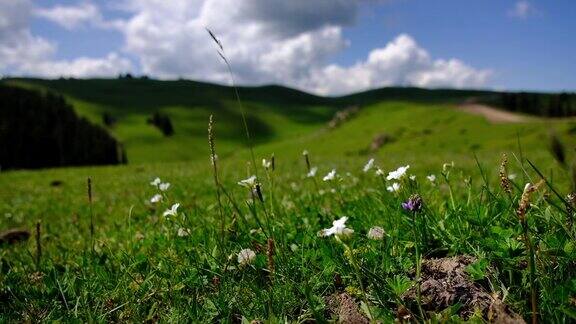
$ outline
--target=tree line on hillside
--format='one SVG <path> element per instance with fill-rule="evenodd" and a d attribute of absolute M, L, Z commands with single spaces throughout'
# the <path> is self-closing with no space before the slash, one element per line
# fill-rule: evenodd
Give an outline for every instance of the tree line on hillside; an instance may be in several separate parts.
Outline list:
<path fill-rule="evenodd" d="M 86 119 L 78 117 L 73 108 L 62 96 L 48 92 L 47 93 L 10 86 L 0 84 L 0 148 L 0 168 L 5 169 L 38 168 L 64 166 L 99 165 L 127 163 L 126 152 L 122 145 L 104 129 L 91 123 Z"/>
<path fill-rule="evenodd" d="M 169 116 L 162 113 L 158 111 L 156 111 L 152 116 L 147 119 L 147 123 L 152 125 L 159 129 L 162 132 L 164 136 L 169 137 L 173 135 L 174 133 L 174 128 L 171 120 Z"/>
<path fill-rule="evenodd" d="M 564 92 L 552 94 L 521 92 L 515 93 L 502 93 L 486 102 L 503 108 L 510 111 L 519 112 L 547 117 L 567 117 L 576 115 L 576 94 Z"/>

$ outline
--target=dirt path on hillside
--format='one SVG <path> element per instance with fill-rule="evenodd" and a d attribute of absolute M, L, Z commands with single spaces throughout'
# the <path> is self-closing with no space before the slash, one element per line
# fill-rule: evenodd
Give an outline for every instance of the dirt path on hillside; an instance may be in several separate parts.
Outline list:
<path fill-rule="evenodd" d="M 478 104 L 463 104 L 458 106 L 458 109 L 472 114 L 484 116 L 489 122 L 494 123 L 521 123 L 533 121 L 534 119 L 521 114 L 506 111 L 495 108 L 489 106 Z"/>

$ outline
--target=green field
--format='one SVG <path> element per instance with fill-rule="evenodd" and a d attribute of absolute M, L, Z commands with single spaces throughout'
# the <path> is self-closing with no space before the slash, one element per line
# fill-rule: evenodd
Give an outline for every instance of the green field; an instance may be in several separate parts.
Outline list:
<path fill-rule="evenodd" d="M 0 321 L 163 321 L 186 322 L 257 320 L 301 322 L 338 319 L 327 298 L 341 292 L 353 297 L 362 316 L 387 323 L 393 321 L 400 307 L 407 307 L 413 321 L 459 321 L 466 317 L 480 322 L 485 313 L 455 315 L 467 305 L 445 309 L 427 309 L 427 300 L 410 300 L 405 293 L 419 286 L 415 271 L 423 258 L 470 255 L 477 259 L 468 270 L 477 286 L 498 296 L 527 321 L 531 316 L 531 286 L 535 286 L 539 317 L 545 322 L 568 322 L 576 320 L 574 266 L 576 255 L 571 211 L 566 212 L 564 197 L 573 189 L 570 165 L 574 160 L 574 121 L 534 119 L 530 122 L 490 124 L 484 117 L 461 112 L 455 106 L 469 97 L 490 94 L 485 92 L 390 88 L 337 98 L 323 98 L 280 87 L 239 88 L 254 146 L 255 166 L 247 147 L 240 111 L 232 88 L 188 81 L 118 80 L 52 80 L 20 79 L 6 81 L 21 86 L 48 89 L 64 94 L 79 114 L 99 124 L 105 111 L 119 119 L 111 132 L 127 146 L 128 166 L 71 168 L 0 172 L 0 229 L 21 228 L 32 230 L 40 220 L 42 253 L 39 265 L 34 235 L 25 243 L 0 247 Z M 537 182 L 540 177 L 528 161 L 534 163 L 551 186 L 543 185 L 531 196 L 533 206 L 527 214 L 527 227 L 523 227 L 515 213 L 525 182 Z M 215 117 L 215 142 L 222 188 L 218 204 L 210 159 L 207 129 L 209 114 Z M 350 238 L 318 237 L 316 233 L 344 215 L 349 218 L 347 225 L 355 231 Z M 145 121 L 157 109 L 169 115 L 175 124 L 175 136 L 167 138 Z M 377 166 L 387 173 L 409 163 L 410 167 L 397 193 L 385 190 L 393 183 L 374 173 Z M 337 110 L 358 104 L 360 112 L 333 130 L 326 126 Z M 499 170 L 502 153 L 508 153 L 508 174 L 514 174 L 510 196 L 500 188 Z M 411 215 L 400 206 L 414 192 L 422 196 L 426 208 Z M 158 190 L 149 184 L 156 176 L 172 184 L 159 204 L 148 201 Z M 236 182 L 257 173 L 264 202 Z M 551 136 L 556 136 L 565 147 L 566 167 L 549 152 Z M 254 263 L 241 267 L 236 254 L 247 247 L 257 252 Z M 86 178 L 92 178 L 94 241 L 90 235 L 91 208 L 87 197 Z M 387 234 L 381 242 L 365 237 L 372 226 L 381 226 Z M 301 151 L 308 150 L 312 166 L 319 167 L 316 176 L 310 178 Z M 390 140 L 373 153 L 368 147 L 379 133 Z M 176 202 L 181 204 L 178 215 L 165 218 L 162 213 Z M 276 242 L 272 268 L 266 252 L 269 238 Z M 262 167 L 261 159 L 275 157 L 275 171 Z M 337 169 L 338 178 L 330 182 L 321 179 L 332 169 Z M 371 157 L 376 164 L 368 173 L 361 170 Z M 530 250 L 523 237 L 527 232 L 534 249 Z M 437 177 L 433 184 L 425 177 L 432 173 Z M 190 235 L 178 236 L 178 230 L 187 229 Z M 443 164 L 452 162 L 454 166 L 443 171 Z"/>

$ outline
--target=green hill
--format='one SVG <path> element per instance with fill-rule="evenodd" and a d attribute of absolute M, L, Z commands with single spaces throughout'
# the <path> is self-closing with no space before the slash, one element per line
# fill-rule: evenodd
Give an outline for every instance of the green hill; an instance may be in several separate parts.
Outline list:
<path fill-rule="evenodd" d="M 27 87 L 46 89 L 63 94 L 75 107 L 78 113 L 88 118 L 93 122 L 102 124 L 103 114 L 108 113 L 118 121 L 110 131 L 126 145 L 130 161 L 137 163 L 152 161 L 172 161 L 191 160 L 207 156 L 206 133 L 208 118 L 213 113 L 216 123 L 216 130 L 219 140 L 219 152 L 226 154 L 246 144 L 240 111 L 235 100 L 233 89 L 229 87 L 190 81 L 163 81 L 132 79 L 112 80 L 61 80 L 13 79 L 7 83 Z M 338 107 L 332 100 L 277 86 L 254 88 L 239 88 L 242 98 L 251 132 L 255 142 L 264 142 L 283 138 L 299 136 L 307 133 L 330 118 Z M 167 138 L 155 128 L 147 124 L 146 120 L 156 111 L 161 111 L 172 118 L 175 129 L 175 136 Z"/>
<path fill-rule="evenodd" d="M 463 154 L 517 147 L 519 134 L 524 145 L 541 149 L 546 147 L 549 128 L 557 128 L 561 135 L 568 135 L 569 121 L 563 121 L 492 125 L 479 116 L 474 116 L 454 109 L 455 105 L 469 100 L 486 101 L 498 97 L 500 93 L 488 91 L 440 89 L 436 90 L 395 87 L 378 89 L 340 97 L 322 97 L 280 86 L 263 86 L 259 87 L 239 87 L 239 91 L 247 117 L 252 139 L 264 151 L 301 150 L 302 146 L 317 147 L 327 155 L 344 153 L 354 156 L 361 156 L 371 153 L 368 148 L 375 137 L 384 136 L 387 144 L 378 154 L 402 153 L 406 150 L 436 150 L 445 154 Z M 233 87 L 185 80 L 167 81 L 144 79 L 90 79 L 86 80 L 68 79 L 49 80 L 37 79 L 9 79 L 3 82 L 24 87 L 49 90 L 62 94 L 72 103 L 79 114 L 101 125 L 105 114 L 117 121 L 109 130 L 125 145 L 130 163 L 203 160 L 208 156 L 207 125 L 209 115 L 214 114 L 218 153 L 222 157 L 230 155 L 247 144 L 239 108 Z M 157 110 L 171 118 L 175 131 L 174 136 L 166 137 L 156 128 L 146 122 Z M 361 110 L 340 128 L 328 132 L 326 126 L 338 110 L 357 105 Z"/>

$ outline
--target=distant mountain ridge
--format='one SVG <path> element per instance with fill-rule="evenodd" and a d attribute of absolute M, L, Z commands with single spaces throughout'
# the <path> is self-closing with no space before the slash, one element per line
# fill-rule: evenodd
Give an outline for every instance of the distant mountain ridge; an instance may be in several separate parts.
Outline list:
<path fill-rule="evenodd" d="M 435 89 L 406 86 L 392 86 L 366 90 L 355 93 L 338 96 L 321 96 L 285 86 L 274 84 L 269 85 L 249 86 L 237 86 L 242 96 L 245 100 L 255 99 L 262 101 L 274 101 L 278 98 L 282 98 L 292 103 L 335 105 L 368 104 L 384 100 L 403 100 L 447 102 L 470 99 L 477 100 L 483 103 L 491 104 L 503 109 L 543 116 L 551 115 L 536 108 L 526 109 L 511 101 L 521 101 L 526 105 L 535 100 L 541 105 L 548 105 L 549 101 L 558 101 L 558 97 L 566 97 L 561 100 L 568 102 L 570 107 L 561 112 L 566 115 L 576 115 L 576 92 L 566 92 L 506 91 L 442 88 Z M 199 90 L 203 95 L 204 100 L 214 94 L 228 93 L 228 99 L 233 99 L 233 92 L 230 86 L 214 83 L 190 80 L 158 80 L 145 78 L 93 79 L 76 79 L 72 78 L 64 79 L 14 78 L 5 78 L 3 82 L 14 83 L 27 83 L 49 88 L 58 92 L 66 92 L 72 89 L 78 90 L 79 86 L 91 87 L 96 83 L 123 86 L 131 85 L 132 87 L 145 85 L 169 89 L 180 89 L 184 87 Z M 553 111 L 552 115 L 562 114 Z"/>

